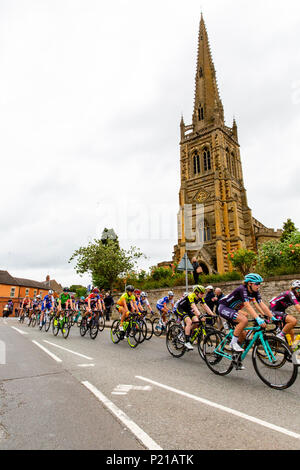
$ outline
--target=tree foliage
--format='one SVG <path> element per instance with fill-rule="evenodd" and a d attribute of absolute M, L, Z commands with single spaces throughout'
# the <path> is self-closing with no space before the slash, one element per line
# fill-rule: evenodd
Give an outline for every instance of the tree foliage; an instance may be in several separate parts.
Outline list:
<path fill-rule="evenodd" d="M 129 250 L 125 250 L 119 247 L 119 243 L 110 239 L 105 240 L 105 243 L 100 239 L 95 239 L 85 247 L 81 247 L 73 253 L 69 261 L 70 262 L 76 260 L 75 270 L 79 275 L 87 274 L 91 275 L 93 284 L 98 287 L 112 290 L 115 281 L 117 280 L 118 276 L 126 276 L 126 273 L 134 268 L 137 260 L 144 255 L 135 247 L 131 247 Z"/>
<path fill-rule="evenodd" d="M 284 223 L 283 228 L 283 233 L 282 233 L 280 241 L 283 242 L 287 240 L 292 233 L 297 231 L 297 229 L 295 226 L 295 225 L 290 218 Z"/>

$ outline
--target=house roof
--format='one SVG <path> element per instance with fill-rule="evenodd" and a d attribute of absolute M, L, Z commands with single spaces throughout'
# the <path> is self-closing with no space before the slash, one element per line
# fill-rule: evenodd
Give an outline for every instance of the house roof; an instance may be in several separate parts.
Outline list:
<path fill-rule="evenodd" d="M 47 289 L 51 288 L 54 290 L 59 292 L 62 288 L 60 284 L 59 284 L 54 280 L 48 281 L 50 282 L 50 286 L 47 281 L 40 282 L 42 281 L 37 281 L 23 278 L 19 278 L 11 276 L 8 272 L 4 270 L 0 270 L 0 284 L 10 285 L 14 286 L 29 287 L 47 290 Z"/>
<path fill-rule="evenodd" d="M 17 278 L 12 277 L 8 272 L 9 271 L 1 270 L 0 271 L 0 284 L 16 285 L 20 285 L 19 284 L 16 279 Z"/>

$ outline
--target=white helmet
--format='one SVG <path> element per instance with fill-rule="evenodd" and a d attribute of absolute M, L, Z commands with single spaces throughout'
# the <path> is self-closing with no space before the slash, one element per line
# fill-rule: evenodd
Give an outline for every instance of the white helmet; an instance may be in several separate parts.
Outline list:
<path fill-rule="evenodd" d="M 52 295 L 54 293 L 53 290 L 49 290 L 48 293 L 50 295 Z"/>
<path fill-rule="evenodd" d="M 294 281 L 293 280 L 292 287 L 293 289 L 298 288 L 300 288 L 300 281 L 298 280 Z"/>
<path fill-rule="evenodd" d="M 171 291 L 169 291 L 168 294 L 169 298 L 171 296 L 174 296 L 174 293 Z"/>
<path fill-rule="evenodd" d="M 147 297 L 147 293 L 143 292 L 141 292 L 140 296 L 143 297 Z"/>
<path fill-rule="evenodd" d="M 39 294 L 35 297 L 38 299 L 42 298 L 41 297 L 41 295 Z"/>

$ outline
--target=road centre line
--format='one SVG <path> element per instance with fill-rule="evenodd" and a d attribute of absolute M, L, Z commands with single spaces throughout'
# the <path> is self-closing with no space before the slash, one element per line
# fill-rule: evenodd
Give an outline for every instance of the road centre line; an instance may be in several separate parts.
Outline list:
<path fill-rule="evenodd" d="M 39 343 L 37 341 L 33 340 L 31 341 L 45 352 L 57 362 L 61 363 L 62 361 L 62 360 L 52 353 L 47 349 Z"/>
<path fill-rule="evenodd" d="M 113 414 L 126 426 L 147 449 L 152 450 L 163 450 L 158 444 L 135 423 L 121 410 L 104 395 L 100 392 L 97 388 L 87 381 L 80 382 L 97 397 L 101 403 L 105 405 L 109 410 Z"/>
<path fill-rule="evenodd" d="M 141 376 L 134 376 L 139 379 L 150 383 L 164 389 L 194 400 L 204 404 L 220 410 L 262 426 L 281 433 L 296 439 L 300 439 L 300 434 L 294 432 L 276 425 L 267 422 L 258 418 L 256 418 L 246 414 L 230 408 L 216 403 L 208 400 L 171 387 Z"/>
<path fill-rule="evenodd" d="M 21 334 L 24 335 L 28 335 L 28 332 L 23 331 L 16 327 L 12 326 L 10 327 L 15 330 Z"/>
<path fill-rule="evenodd" d="M 72 350 L 66 348 L 51 342 L 46 340 L 42 340 L 46 343 L 61 349 L 73 354 L 89 360 L 93 360 L 93 358 L 82 354 Z"/>

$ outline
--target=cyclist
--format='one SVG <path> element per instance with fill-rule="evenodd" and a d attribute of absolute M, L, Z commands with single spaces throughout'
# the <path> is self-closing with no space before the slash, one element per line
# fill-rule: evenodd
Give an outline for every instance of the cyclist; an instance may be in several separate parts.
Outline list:
<path fill-rule="evenodd" d="M 259 288 L 264 279 L 258 274 L 254 273 L 250 273 L 245 276 L 243 284 L 238 287 L 232 292 L 220 300 L 218 310 L 220 317 L 226 320 L 232 321 L 237 324 L 234 330 L 233 338 L 230 345 L 233 350 L 237 352 L 241 352 L 245 350 L 239 345 L 244 342 L 246 335 L 244 329 L 247 325 L 248 321 L 248 314 L 255 319 L 259 326 L 266 327 L 265 320 L 261 318 L 250 303 L 256 304 L 259 311 L 261 313 L 276 321 L 275 317 L 264 302 L 262 301 Z"/>
<path fill-rule="evenodd" d="M 44 298 L 42 304 L 40 320 L 40 329 L 41 329 L 43 325 L 44 315 L 46 309 L 50 310 L 52 312 L 54 311 L 55 301 L 53 294 L 54 294 L 54 291 L 50 289 L 48 292 L 48 293 Z"/>
<path fill-rule="evenodd" d="M 282 321 L 284 326 L 281 332 L 277 336 L 284 340 L 286 334 L 290 334 L 292 343 L 294 343 L 295 339 L 294 334 L 294 328 L 297 324 L 297 319 L 292 315 L 286 313 L 286 309 L 293 305 L 300 313 L 300 280 L 295 280 L 297 281 L 293 281 L 290 289 L 271 299 L 270 304 L 270 309 L 275 317 L 277 319 Z"/>
<path fill-rule="evenodd" d="M 31 300 L 28 294 L 26 294 L 22 302 L 21 306 L 21 310 L 20 315 L 18 320 L 20 321 L 21 319 L 26 313 L 29 314 L 29 311 L 31 307 Z"/>
<path fill-rule="evenodd" d="M 120 297 L 116 304 L 117 311 L 121 314 L 120 327 L 119 326 L 120 331 L 124 331 L 123 324 L 125 320 L 128 316 L 130 312 L 134 312 L 138 314 L 139 314 L 139 311 L 134 294 L 134 288 L 132 285 L 128 285 L 125 290 L 127 291 Z"/>
<path fill-rule="evenodd" d="M 201 314 L 196 305 L 200 302 L 204 310 L 211 316 L 215 316 L 204 300 L 205 292 L 205 287 L 200 285 L 195 285 L 192 293 L 188 294 L 181 298 L 177 304 L 177 312 L 178 318 L 184 321 L 185 325 L 185 341 L 184 346 L 189 350 L 193 350 L 193 346 L 190 342 L 190 337 L 192 332 L 199 323 Z"/>
<path fill-rule="evenodd" d="M 93 288 L 91 292 L 85 300 L 86 300 L 87 304 L 87 312 L 91 313 L 93 309 L 94 310 L 97 310 L 102 312 L 102 305 L 100 296 L 100 292 L 98 288 Z"/>
<path fill-rule="evenodd" d="M 143 311 L 147 311 L 147 307 L 149 309 L 151 314 L 153 315 L 154 313 L 152 308 L 149 302 L 147 297 L 147 293 L 143 292 L 141 292 L 140 297 L 140 306 L 141 306 Z"/>
<path fill-rule="evenodd" d="M 172 291 L 168 291 L 168 296 L 166 296 L 158 300 L 157 303 L 156 307 L 159 312 L 160 313 L 162 326 L 165 327 L 166 325 L 166 316 L 169 312 L 170 311 L 172 312 L 174 308 L 174 294 Z M 169 310 L 168 306 L 169 302 L 171 304 L 171 308 Z"/>
<path fill-rule="evenodd" d="M 60 295 L 57 300 L 58 304 L 58 311 L 59 313 L 62 309 L 65 310 L 71 305 L 71 297 L 69 293 L 69 289 L 65 287 L 64 289 L 63 287 L 63 291 Z"/>

